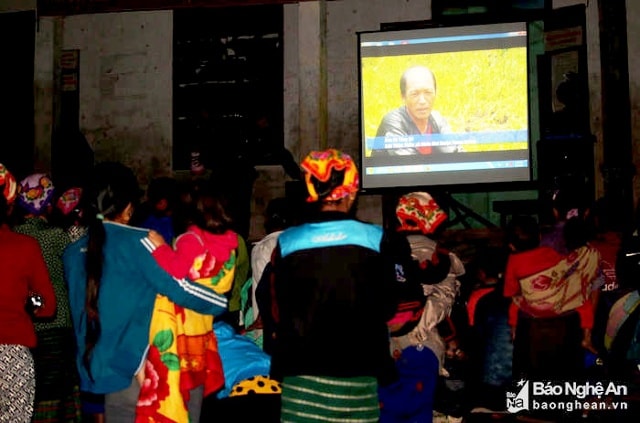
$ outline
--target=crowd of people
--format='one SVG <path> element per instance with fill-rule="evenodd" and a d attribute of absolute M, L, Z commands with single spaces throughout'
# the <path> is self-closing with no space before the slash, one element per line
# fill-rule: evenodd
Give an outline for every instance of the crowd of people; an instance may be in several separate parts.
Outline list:
<path fill-rule="evenodd" d="M 625 400 L 632 402 L 640 387 L 639 235 L 610 230 L 601 211 L 564 191 L 555 193 L 552 204 L 555 221 L 548 229 L 533 217 L 515 216 L 505 229 L 504 245 L 487 246 L 463 258 L 443 239 L 448 215 L 428 192 L 410 192 L 397 196 L 393 216 L 384 227 L 356 219 L 359 175 L 354 159 L 340 150 L 311 151 L 301 162 L 301 182 L 306 188 L 306 207 L 298 207 L 292 198 L 274 198 L 265 217 L 267 236 L 251 245 L 230 216 L 227 198 L 205 179 L 156 178 L 143 192 L 133 171 L 119 162 L 98 163 L 83 186 L 57 188 L 51 176 L 40 172 L 19 180 L 0 164 L 0 265 L 4 271 L 0 301 L 0 422 L 203 422 L 216 421 L 309 422 L 460 422 L 476 412 L 487 412 L 495 418 L 506 417 L 506 392 L 514 391 L 516 381 L 622 381 L 630 388 Z"/>

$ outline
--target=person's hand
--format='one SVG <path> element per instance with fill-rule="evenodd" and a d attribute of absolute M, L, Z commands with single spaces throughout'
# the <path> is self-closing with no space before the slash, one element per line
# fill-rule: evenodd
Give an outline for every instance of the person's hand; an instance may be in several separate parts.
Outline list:
<path fill-rule="evenodd" d="M 44 307 L 44 302 L 41 296 L 34 292 L 30 292 L 25 304 L 25 310 L 33 317 L 37 317 L 40 311 Z"/>
<path fill-rule="evenodd" d="M 513 342 L 515 340 L 516 332 L 516 326 L 510 326 L 511 336 L 511 341 Z"/>
<path fill-rule="evenodd" d="M 157 248 L 161 246 L 166 244 L 166 242 L 163 236 L 157 232 L 153 230 L 149 230 L 147 237 L 154 245 Z"/>
<path fill-rule="evenodd" d="M 135 377 L 140 386 L 143 386 L 146 378 L 145 366 L 143 366 L 141 370 L 137 373 L 136 372 Z"/>

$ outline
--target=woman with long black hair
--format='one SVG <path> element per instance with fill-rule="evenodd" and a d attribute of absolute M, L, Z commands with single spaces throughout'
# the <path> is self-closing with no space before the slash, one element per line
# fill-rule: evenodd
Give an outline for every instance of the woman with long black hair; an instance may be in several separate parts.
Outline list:
<path fill-rule="evenodd" d="M 151 254 L 155 247 L 147 237 L 147 230 L 130 227 L 128 223 L 140 194 L 136 178 L 130 169 L 119 163 L 107 163 L 96 166 L 94 189 L 90 194 L 93 201 L 88 235 L 71 245 L 64 254 L 65 274 L 68 283 L 73 322 L 78 344 L 77 363 L 83 392 L 105 394 L 105 416 L 108 423 L 133 422 L 140 387 L 135 378 L 144 362 L 149 342 L 149 328 L 153 307 L 157 294 L 165 295 L 177 304 L 202 313 L 217 315 L 225 310 L 227 301 L 225 297 L 185 279 L 174 278 L 160 268 Z"/>

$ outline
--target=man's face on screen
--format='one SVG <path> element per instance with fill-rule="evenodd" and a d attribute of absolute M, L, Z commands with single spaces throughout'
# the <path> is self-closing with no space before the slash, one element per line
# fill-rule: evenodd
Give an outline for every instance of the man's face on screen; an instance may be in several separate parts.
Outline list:
<path fill-rule="evenodd" d="M 413 119 L 417 121 L 426 121 L 430 116 L 433 106 L 436 94 L 434 79 L 429 70 L 418 68 L 410 71 L 406 76 L 406 86 L 404 98 L 405 104 L 408 112 Z"/>

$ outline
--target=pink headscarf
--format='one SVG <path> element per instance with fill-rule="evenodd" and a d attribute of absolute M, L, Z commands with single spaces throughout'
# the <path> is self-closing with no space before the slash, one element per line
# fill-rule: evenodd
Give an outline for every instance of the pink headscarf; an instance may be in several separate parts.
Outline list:
<path fill-rule="evenodd" d="M 63 215 L 67 215 L 77 208 L 80 202 L 82 195 L 82 188 L 74 187 L 67 190 L 61 195 L 56 204 L 56 207 L 61 211 Z"/>

